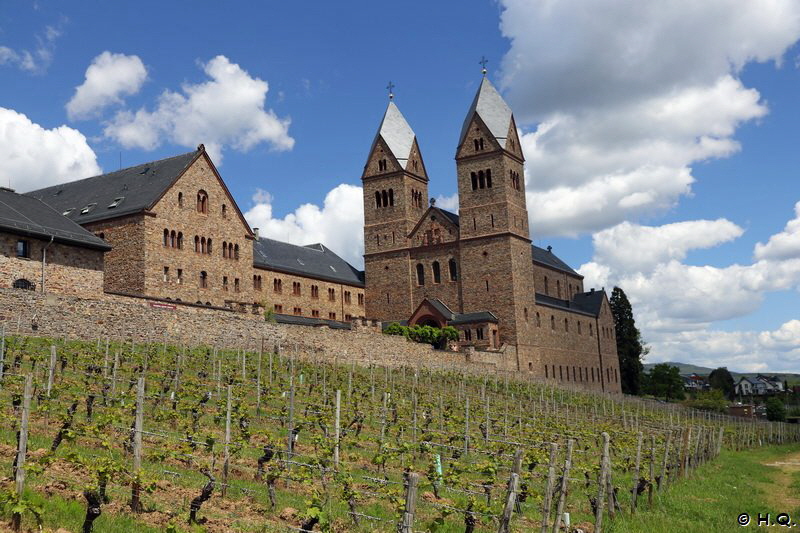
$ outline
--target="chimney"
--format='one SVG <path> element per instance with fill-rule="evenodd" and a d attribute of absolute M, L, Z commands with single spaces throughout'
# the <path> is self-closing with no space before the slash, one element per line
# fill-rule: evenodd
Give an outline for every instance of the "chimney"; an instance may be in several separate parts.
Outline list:
<path fill-rule="evenodd" d="M 258 227 L 254 227 L 253 230 L 254 235 L 256 239 L 259 239 L 259 229 Z"/>

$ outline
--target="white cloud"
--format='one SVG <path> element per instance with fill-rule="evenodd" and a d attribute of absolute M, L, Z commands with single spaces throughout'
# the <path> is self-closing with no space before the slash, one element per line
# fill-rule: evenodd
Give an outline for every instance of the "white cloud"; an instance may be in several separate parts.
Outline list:
<path fill-rule="evenodd" d="M 55 42 L 61 33 L 60 23 L 58 27 L 48 25 L 42 33 L 35 36 L 37 44 L 33 51 L 27 49 L 15 50 L 6 46 L 0 46 L 0 65 L 12 65 L 30 73 L 40 74 L 46 71 L 52 61 L 55 48 Z"/>
<path fill-rule="evenodd" d="M 800 202 L 795 203 L 795 211 L 796 217 L 788 222 L 783 232 L 771 236 L 766 244 L 756 243 L 754 255 L 758 260 L 775 260 L 795 258 L 800 258 Z"/>
<path fill-rule="evenodd" d="M 727 364 L 745 369 L 763 370 L 765 363 L 772 370 L 800 364 L 800 320 L 791 320 L 773 332 L 726 332 L 713 329 L 714 323 L 747 315 L 760 307 L 766 293 L 800 288 L 800 254 L 784 253 L 787 236 L 793 235 L 798 225 L 796 217 L 788 223 L 784 232 L 772 236 L 766 245 L 756 244 L 756 261 L 750 264 L 734 264 L 726 266 L 689 265 L 682 262 L 690 250 L 709 248 L 739 238 L 744 230 L 726 219 L 689 221 L 650 227 L 625 222 L 595 234 L 593 240 L 595 251 L 592 261 L 578 268 L 585 277 L 586 286 L 621 286 L 628 296 L 635 311 L 636 319 L 645 339 L 652 347 L 652 358 L 656 361 L 691 361 L 700 364 Z"/>
<path fill-rule="evenodd" d="M 453 195 L 447 196 L 440 195 L 436 197 L 436 207 L 457 213 L 459 205 L 458 193 L 454 193 Z"/>
<path fill-rule="evenodd" d="M 259 143 L 268 143 L 274 150 L 291 150 L 295 140 L 288 134 L 289 119 L 277 117 L 272 110 L 265 109 L 265 100 L 269 87 L 267 82 L 251 76 L 237 64 L 232 63 L 224 56 L 220 55 L 201 66 L 210 80 L 196 84 L 184 84 L 180 93 L 167 90 L 160 95 L 156 108 L 152 111 L 142 108 L 134 112 L 127 110 L 119 112 L 105 128 L 105 135 L 116 140 L 126 147 L 136 147 L 148 150 L 154 149 L 166 140 L 182 146 L 193 147 L 203 142 L 215 161 L 220 163 L 223 149 L 229 147 L 241 151 L 247 151 Z"/>
<path fill-rule="evenodd" d="M 4 161 L 0 168 L 0 185 L 7 186 L 10 180 L 12 187 L 22 192 L 36 189 L 55 184 L 99 174 L 101 170 L 97 163 L 95 154 L 88 144 L 85 136 L 78 131 L 64 125 L 50 130 L 34 123 L 26 116 L 13 110 L 0 107 L 0 160 Z"/>
<path fill-rule="evenodd" d="M 698 3 L 689 10 L 681 0 L 648 0 L 621 3 L 615 0 L 546 2 L 527 0 L 502 0 L 501 30 L 512 44 L 502 63 L 502 79 L 519 124 L 539 123 L 535 130 L 522 136 L 527 161 L 526 178 L 531 228 L 539 235 L 576 235 L 606 228 L 628 219 L 651 215 L 674 206 L 680 197 L 691 193 L 692 167 L 696 162 L 730 155 L 740 148 L 733 135 L 742 123 L 763 117 L 768 110 L 756 90 L 744 87 L 736 75 L 750 61 L 780 61 L 786 49 L 800 37 L 800 4 L 791 0 L 774 0 L 764 4 L 745 0 L 718 0 Z"/>
<path fill-rule="evenodd" d="M 87 118 L 95 116 L 104 108 L 113 104 L 120 104 L 123 96 L 136 94 L 140 89 L 147 76 L 147 70 L 139 57 L 134 55 L 115 54 L 106 50 L 93 59 L 86 71 L 84 82 L 76 88 L 75 94 L 65 107 L 71 120 Z"/>
<path fill-rule="evenodd" d="M 356 267 L 363 268 L 363 203 L 361 187 L 345 184 L 340 184 L 327 193 L 322 207 L 310 203 L 304 204 L 282 218 L 275 218 L 273 214 L 273 199 L 271 194 L 262 190 L 257 191 L 253 198 L 254 206 L 243 214 L 251 227 L 258 227 L 261 236 L 267 237 L 299 245 L 322 243 Z"/>

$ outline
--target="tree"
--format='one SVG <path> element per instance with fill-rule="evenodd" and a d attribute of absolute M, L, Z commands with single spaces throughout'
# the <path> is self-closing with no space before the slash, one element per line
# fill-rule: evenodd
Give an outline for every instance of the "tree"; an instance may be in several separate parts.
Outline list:
<path fill-rule="evenodd" d="M 708 382 L 711 388 L 722 392 L 726 398 L 731 399 L 733 398 L 735 386 L 734 379 L 726 367 L 719 367 L 711 372 L 708 378 Z"/>
<path fill-rule="evenodd" d="M 726 412 L 728 405 L 728 401 L 722 390 L 718 389 L 714 389 L 706 391 L 699 391 L 694 399 L 687 401 L 686 405 L 697 409 L 722 413 Z"/>
<path fill-rule="evenodd" d="M 649 350 L 642 341 L 640 332 L 636 326 L 631 305 L 624 291 L 618 287 L 614 287 L 611 298 L 610 303 L 615 325 L 617 350 L 619 358 L 622 393 L 637 395 L 641 393 L 641 384 L 643 372 L 642 358 L 647 354 Z"/>
<path fill-rule="evenodd" d="M 776 397 L 771 397 L 766 402 L 766 416 L 769 421 L 785 421 L 786 417 L 786 408 L 782 400 Z"/>
<path fill-rule="evenodd" d="M 661 363 L 654 366 L 649 373 L 644 374 L 643 385 L 642 389 L 646 393 L 658 397 L 662 397 L 666 400 L 682 400 L 684 397 L 684 390 L 683 379 L 680 375 L 678 367 L 672 366 L 665 363 Z"/>

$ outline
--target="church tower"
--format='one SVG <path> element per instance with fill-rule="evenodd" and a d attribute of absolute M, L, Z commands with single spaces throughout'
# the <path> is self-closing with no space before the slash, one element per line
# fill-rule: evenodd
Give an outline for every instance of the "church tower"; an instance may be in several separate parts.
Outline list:
<path fill-rule="evenodd" d="M 415 134 L 389 95 L 390 100 L 372 145 L 362 177 L 365 225 L 364 230 L 366 290 L 366 316 L 383 320 L 405 318 L 413 312 L 411 294 L 407 237 L 427 208 L 428 200 L 428 178 Z"/>
<path fill-rule="evenodd" d="M 521 367 L 540 366 L 535 346 L 535 294 L 531 243 L 529 235 L 523 171 L 524 160 L 513 115 L 509 107 L 485 75 L 463 123 L 456 155 L 458 180 L 463 308 L 464 312 L 490 309 L 499 317 L 500 343 L 518 344 L 517 364 Z"/>

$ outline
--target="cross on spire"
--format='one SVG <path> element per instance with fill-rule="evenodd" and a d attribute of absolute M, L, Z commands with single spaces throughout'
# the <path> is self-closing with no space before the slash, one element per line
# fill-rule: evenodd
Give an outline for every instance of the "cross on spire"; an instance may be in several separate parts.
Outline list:
<path fill-rule="evenodd" d="M 485 77 L 487 73 L 486 65 L 488 61 L 483 55 L 480 60 L 479 63 L 482 67 L 482 75 Z"/>
<path fill-rule="evenodd" d="M 394 95 L 393 94 L 393 88 L 396 86 L 390 81 L 386 88 L 389 92 L 389 99 L 392 100 Z"/>

